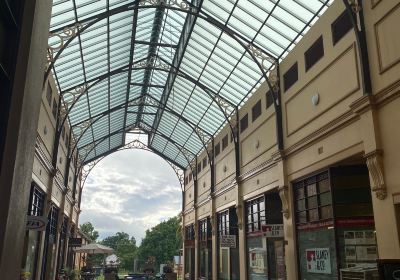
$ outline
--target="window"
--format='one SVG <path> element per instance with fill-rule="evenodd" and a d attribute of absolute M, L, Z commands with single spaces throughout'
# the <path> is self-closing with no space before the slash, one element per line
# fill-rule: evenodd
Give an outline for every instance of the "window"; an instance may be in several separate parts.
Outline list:
<path fill-rule="evenodd" d="M 52 112 L 54 118 L 56 119 L 57 113 L 57 109 L 58 105 L 56 100 L 54 97 L 53 101 Z"/>
<path fill-rule="evenodd" d="M 229 235 L 229 210 L 227 210 L 220 213 L 218 213 L 218 236 L 225 235 Z"/>
<path fill-rule="evenodd" d="M 216 144 L 214 149 L 215 153 L 215 157 L 217 157 L 220 153 L 220 143 Z"/>
<path fill-rule="evenodd" d="M 222 140 L 222 149 L 223 151 L 226 147 L 227 149 L 228 144 L 228 134 L 226 135 L 225 136 Z"/>
<path fill-rule="evenodd" d="M 248 114 L 246 114 L 240 121 L 240 131 L 241 133 L 245 131 L 247 129 L 248 125 Z"/>
<path fill-rule="evenodd" d="M 254 122 L 261 114 L 261 100 L 259 100 L 252 108 L 252 122 Z"/>
<path fill-rule="evenodd" d="M 211 229 L 210 222 L 208 218 L 201 220 L 197 223 L 199 223 L 199 240 L 202 241 L 206 241 L 210 236 L 211 238 Z"/>
<path fill-rule="evenodd" d="M 194 225 L 192 224 L 190 225 L 185 227 L 185 240 L 193 240 L 195 239 L 194 234 Z"/>
<path fill-rule="evenodd" d="M 50 83 L 47 84 L 46 98 L 49 105 L 51 107 L 52 91 Z"/>
<path fill-rule="evenodd" d="M 316 176 L 310 177 L 300 182 L 294 184 L 295 201 L 296 219 L 296 223 L 300 224 L 333 218 L 332 207 L 332 200 L 329 181 L 328 173 L 327 171 Z"/>
<path fill-rule="evenodd" d="M 207 165 L 207 158 L 206 156 L 203 160 L 203 169 L 205 169 Z"/>
<path fill-rule="evenodd" d="M 189 182 L 191 182 L 192 178 L 192 173 L 189 173 Z"/>
<path fill-rule="evenodd" d="M 351 20 L 351 19 L 346 9 L 332 24 L 331 26 L 332 32 L 332 34 L 333 46 L 351 30 L 353 26 Z"/>
<path fill-rule="evenodd" d="M 273 106 L 274 99 L 272 95 L 271 91 L 268 91 L 266 94 L 266 106 L 267 110 L 272 104 Z"/>
<path fill-rule="evenodd" d="M 254 232 L 261 231 L 261 226 L 266 224 L 265 211 L 264 196 L 263 196 L 256 199 L 246 202 L 246 214 L 247 218 L 246 229 L 248 233 Z"/>
<path fill-rule="evenodd" d="M 197 166 L 197 173 L 200 173 L 202 169 L 202 167 L 201 163 L 198 163 Z"/>
<path fill-rule="evenodd" d="M 61 136 L 62 134 L 62 139 L 65 139 L 65 126 L 63 126 Z"/>
<path fill-rule="evenodd" d="M 184 178 L 184 185 L 187 185 L 188 181 L 188 177 L 186 175 Z"/>
<path fill-rule="evenodd" d="M 298 80 L 298 65 L 296 61 L 283 76 L 284 88 L 285 92 L 286 91 Z"/>
<path fill-rule="evenodd" d="M 321 35 L 305 53 L 304 55 L 305 57 L 305 62 L 306 72 L 324 56 L 323 39 L 323 38 Z"/>

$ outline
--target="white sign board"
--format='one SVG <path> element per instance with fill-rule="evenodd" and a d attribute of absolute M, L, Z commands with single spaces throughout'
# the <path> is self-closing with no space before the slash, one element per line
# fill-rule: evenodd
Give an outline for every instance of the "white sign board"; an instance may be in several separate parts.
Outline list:
<path fill-rule="evenodd" d="M 330 252 L 329 248 L 315 248 L 311 249 L 306 249 L 307 271 L 307 272 L 325 274 L 331 274 Z"/>
<path fill-rule="evenodd" d="M 262 226 L 262 230 L 264 233 L 266 237 L 270 238 L 283 237 L 284 235 L 284 231 L 283 224 L 268 224 Z"/>
<path fill-rule="evenodd" d="M 27 216 L 27 221 L 26 228 L 27 230 L 40 231 L 45 231 L 47 223 L 47 218 L 43 216 Z"/>
<path fill-rule="evenodd" d="M 221 247 L 236 248 L 236 235 L 221 235 L 220 238 L 220 245 Z"/>

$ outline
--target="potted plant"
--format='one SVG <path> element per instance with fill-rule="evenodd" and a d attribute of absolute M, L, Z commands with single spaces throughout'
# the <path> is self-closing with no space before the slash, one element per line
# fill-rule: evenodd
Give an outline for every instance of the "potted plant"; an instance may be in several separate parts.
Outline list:
<path fill-rule="evenodd" d="M 70 280 L 74 280 L 78 279 L 79 272 L 76 270 L 69 268 L 65 268 L 64 270 L 64 274 L 66 278 L 66 279 Z"/>

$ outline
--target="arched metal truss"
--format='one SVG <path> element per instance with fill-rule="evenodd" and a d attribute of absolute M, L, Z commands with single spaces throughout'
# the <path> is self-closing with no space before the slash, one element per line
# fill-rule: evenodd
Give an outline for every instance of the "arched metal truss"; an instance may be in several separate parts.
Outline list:
<path fill-rule="evenodd" d="M 77 140 L 72 142 L 72 147 L 70 155 L 72 155 L 76 149 L 83 151 L 83 155 L 88 154 L 96 146 L 96 142 L 90 142 L 89 144 L 78 147 L 78 145 L 81 140 L 90 129 L 98 122 L 102 120 L 108 114 L 101 114 L 95 117 L 94 121 L 86 120 L 74 127 L 74 128 L 78 128 L 79 132 L 74 135 L 77 135 Z M 180 115 L 166 106 L 164 106 L 163 110 L 175 117 L 179 119 L 187 125 L 201 142 L 202 146 L 206 151 L 210 162 L 213 160 L 207 148 L 208 145 L 212 142 L 213 136 L 208 132 L 203 130 L 199 127 L 191 122 L 191 121 Z M 150 96 L 143 96 L 145 97 L 140 97 L 128 103 L 128 108 L 139 107 L 145 105 L 149 107 L 159 109 L 162 105 L 156 100 Z M 141 124 L 135 124 L 134 127 L 139 127 L 145 129 L 153 134 L 158 131 L 156 130 L 148 124 L 144 122 L 139 123 Z M 132 127 L 132 125 L 123 128 L 115 131 L 103 137 L 105 138 L 120 133 L 124 132 L 128 129 Z M 180 147 L 182 151 L 189 151 L 183 147 Z M 116 111 L 122 108 L 115 108 L 114 111 Z M 82 154 L 78 154 L 82 159 Z M 167 140 L 171 142 L 172 138 Z M 190 151 L 190 153 L 197 155 L 196 154 Z M 103 138 L 98 140 L 103 140 Z"/>
<path fill-rule="evenodd" d="M 213 160 L 209 147 L 213 148 L 213 137 L 224 124 L 228 123 L 235 142 L 235 151 L 238 160 L 239 139 L 238 128 L 238 108 L 263 80 L 268 84 L 269 92 L 273 97 L 277 123 L 277 143 L 280 150 L 283 146 L 278 62 L 299 39 L 332 0 L 298 0 L 295 5 L 300 13 L 278 0 L 260 4 L 253 0 L 245 7 L 242 0 L 227 0 L 233 5 L 228 8 L 207 0 L 132 0 L 104 1 L 104 7 L 99 1 L 67 0 L 54 0 L 48 52 L 48 66 L 45 73 L 45 81 L 52 70 L 60 94 L 56 133 L 57 146 L 64 125 L 68 118 L 72 131 L 72 145 L 69 149 L 69 158 L 77 148 L 83 154 L 98 144 L 107 142 L 104 138 L 108 136 L 108 147 L 103 152 L 111 151 L 122 145 L 125 131 L 129 127 L 146 127 L 150 137 L 149 145 L 159 145 L 156 136 L 161 128 L 169 127 L 167 143 L 174 143 L 187 125 L 201 142 L 202 149 L 206 150 L 210 164 Z M 181 147 L 196 155 L 201 152 L 189 137 Z M 289 35 L 278 29 L 276 22 L 287 27 L 293 34 Z M 240 18 L 245 14 L 250 15 L 247 23 Z M 292 24 L 286 17 L 298 21 L 300 25 Z M 109 131 L 105 136 L 98 132 L 103 128 Z M 207 96 L 210 102 L 204 102 L 202 94 Z M 193 65 L 201 70 L 195 70 L 187 65 Z M 137 111 L 127 111 L 132 107 L 137 107 Z M 91 139 L 83 138 L 89 132 Z M 206 52 L 197 50 L 198 45 Z M 95 42 L 106 42 L 104 46 Z M 115 62 L 114 57 L 123 58 Z M 221 11 L 216 13 L 212 6 Z M 215 62 L 221 70 L 215 69 Z M 117 136 L 119 141 L 110 139 Z M 227 14 L 221 17 L 222 10 Z M 170 50 L 171 56 L 165 54 Z M 101 106 L 103 102 L 109 106 Z M 54 154 L 53 161 L 58 157 Z"/>
<path fill-rule="evenodd" d="M 184 184 L 184 170 L 180 167 L 177 166 L 173 163 L 156 153 L 151 149 L 144 143 L 139 140 L 136 139 L 119 148 L 113 152 L 120 151 L 131 149 L 139 149 L 148 151 L 154 153 L 164 159 L 169 165 L 173 170 L 177 177 L 180 183 L 181 189 L 183 192 Z M 109 154 L 102 156 L 80 167 L 81 175 L 82 173 L 81 182 L 81 187 L 82 189 L 84 185 L 88 176 L 95 166 Z"/>

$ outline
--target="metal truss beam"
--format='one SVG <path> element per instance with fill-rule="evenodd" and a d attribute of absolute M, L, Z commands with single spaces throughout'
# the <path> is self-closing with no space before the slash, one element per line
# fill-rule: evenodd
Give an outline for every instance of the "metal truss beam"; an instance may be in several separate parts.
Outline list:
<path fill-rule="evenodd" d="M 110 154 L 113 152 L 131 149 L 139 149 L 148 151 L 153 153 L 159 156 L 166 161 L 173 170 L 177 177 L 180 183 L 181 189 L 183 192 L 184 184 L 184 172 L 185 168 L 176 163 L 173 162 L 168 158 L 161 154 L 155 150 L 149 147 L 144 143 L 139 140 L 134 140 L 123 146 L 116 149 L 109 153 Z M 109 154 L 105 154 L 100 157 L 89 163 L 83 165 L 79 168 L 82 172 L 82 189 L 84 185 L 88 176 L 95 166 Z"/>

